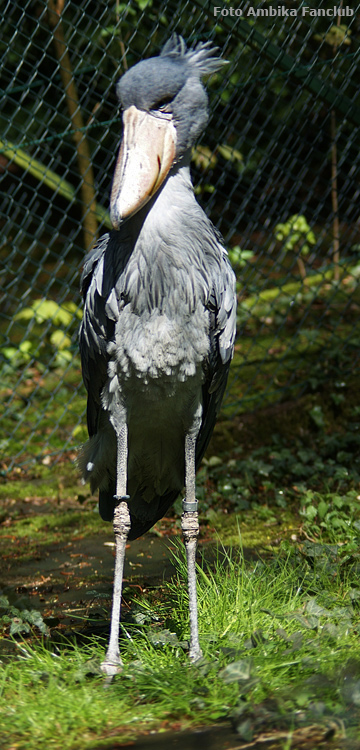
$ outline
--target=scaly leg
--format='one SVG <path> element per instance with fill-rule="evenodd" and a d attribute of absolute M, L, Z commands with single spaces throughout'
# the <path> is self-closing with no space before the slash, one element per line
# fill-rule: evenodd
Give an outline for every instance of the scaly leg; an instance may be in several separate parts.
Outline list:
<path fill-rule="evenodd" d="M 189 606 L 190 624 L 190 650 L 189 655 L 192 662 L 199 660 L 202 656 L 202 652 L 199 644 L 198 629 L 198 616 L 196 582 L 196 558 L 197 538 L 199 533 L 198 510 L 198 504 L 195 494 L 195 459 L 196 439 L 199 431 L 201 420 L 201 410 L 199 409 L 196 415 L 193 426 L 185 438 L 185 473 L 186 497 L 183 501 L 183 513 L 181 522 L 186 552 L 188 577 Z"/>
<path fill-rule="evenodd" d="M 128 441 L 126 422 L 116 429 L 117 443 L 117 478 L 115 498 L 117 502 L 114 512 L 113 524 L 115 536 L 116 549 L 112 609 L 109 644 L 105 658 L 101 665 L 101 669 L 107 677 L 107 682 L 111 682 L 114 675 L 121 671 L 123 663 L 120 655 L 119 644 L 119 636 L 123 574 L 126 544 L 131 525 L 129 509 L 127 503 L 130 497 L 126 494 L 127 484 L 127 463 Z"/>

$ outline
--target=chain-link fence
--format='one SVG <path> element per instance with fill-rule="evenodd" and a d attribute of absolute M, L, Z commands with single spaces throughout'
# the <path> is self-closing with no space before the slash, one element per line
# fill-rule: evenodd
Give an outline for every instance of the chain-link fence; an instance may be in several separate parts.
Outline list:
<path fill-rule="evenodd" d="M 225 408 L 230 416 L 276 399 L 293 396 L 331 375 L 336 364 L 346 371 L 356 366 L 360 334 L 358 322 L 360 299 L 357 282 L 360 271 L 360 232 L 358 214 L 359 125 L 360 121 L 359 69 L 360 16 L 354 4 L 334 6 L 334 0 L 279 2 L 245 2 L 235 5 L 182 0 L 115 2 L 48 0 L 7 1 L 3 10 L 0 58 L 2 105 L 0 110 L 1 234 L 1 290 L 0 329 L 2 428 L 0 438 L 4 468 L 77 446 L 85 436 L 85 399 L 77 347 L 77 331 L 80 314 L 79 278 L 84 252 L 108 225 L 107 209 L 113 166 L 122 132 L 114 86 L 120 75 L 141 58 L 155 55 L 173 32 L 182 34 L 188 43 L 211 39 L 230 64 L 208 81 L 211 121 L 193 153 L 193 175 L 198 199 L 221 231 L 239 279 L 239 336 Z"/>

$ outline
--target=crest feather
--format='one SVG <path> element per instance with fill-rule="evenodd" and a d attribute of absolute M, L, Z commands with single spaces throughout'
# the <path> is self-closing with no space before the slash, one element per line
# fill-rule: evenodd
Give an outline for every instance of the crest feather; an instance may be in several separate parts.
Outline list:
<path fill-rule="evenodd" d="M 161 57 L 169 57 L 173 59 L 183 60 L 188 65 L 200 76 L 208 75 L 220 69 L 227 61 L 222 59 L 218 56 L 219 48 L 213 47 L 210 41 L 204 42 L 200 42 L 194 47 L 188 49 L 184 39 L 179 35 L 174 33 L 166 43 L 163 48 L 160 54 Z"/>

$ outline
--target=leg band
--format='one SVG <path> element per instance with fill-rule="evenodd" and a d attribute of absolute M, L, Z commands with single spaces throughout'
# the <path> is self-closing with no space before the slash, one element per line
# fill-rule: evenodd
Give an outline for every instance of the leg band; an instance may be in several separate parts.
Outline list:
<path fill-rule="evenodd" d="M 182 502 L 183 513 L 184 512 L 197 512 L 198 508 L 198 501 L 192 502 L 188 502 L 185 498 Z"/>

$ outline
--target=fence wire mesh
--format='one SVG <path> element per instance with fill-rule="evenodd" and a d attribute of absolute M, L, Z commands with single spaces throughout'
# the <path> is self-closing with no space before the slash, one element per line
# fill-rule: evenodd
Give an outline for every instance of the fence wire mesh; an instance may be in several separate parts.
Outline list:
<path fill-rule="evenodd" d="M 0 111 L 1 231 L 1 268 L 0 349 L 2 420 L 0 443 L 3 471 L 32 459 L 47 461 L 48 455 L 75 448 L 85 437 L 85 398 L 77 347 L 77 330 L 81 313 L 79 278 L 84 252 L 109 225 L 107 209 L 113 167 L 121 135 L 121 121 L 114 85 L 123 72 L 142 58 L 156 54 L 173 32 L 181 34 L 189 44 L 210 39 L 230 64 L 208 81 L 210 123 L 193 152 L 192 169 L 198 199 L 221 231 L 237 274 L 239 294 L 239 336 L 224 410 L 228 417 L 279 399 L 291 398 L 339 373 L 352 372 L 358 366 L 360 243 L 358 195 L 360 99 L 358 79 L 360 29 L 357 8 L 340 3 L 335 14 L 333 0 L 280 2 L 242 2 L 236 7 L 227 2 L 217 6 L 198 0 L 135 1 L 124 3 L 73 2 L 62 0 L 10 0 L 4 5 L 0 46 L 1 107 Z"/>

